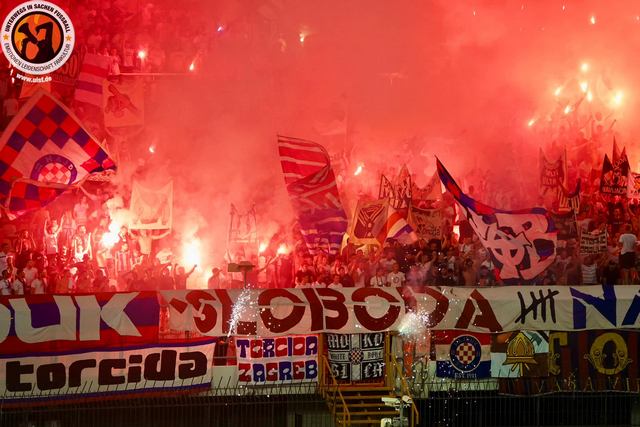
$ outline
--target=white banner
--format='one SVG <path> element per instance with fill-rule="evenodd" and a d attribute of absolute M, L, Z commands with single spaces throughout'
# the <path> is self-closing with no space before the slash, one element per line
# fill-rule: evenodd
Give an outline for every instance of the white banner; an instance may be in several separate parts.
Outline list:
<path fill-rule="evenodd" d="M 212 375 L 212 360 L 214 345 L 212 341 L 195 343 L 173 344 L 169 346 L 156 345 L 152 347 L 132 348 L 68 354 L 0 358 L 0 396 L 8 400 L 16 400 L 67 397 L 103 394 L 110 394 L 210 387 Z"/>
<path fill-rule="evenodd" d="M 306 336 L 291 336 L 268 338 L 245 338 L 237 337 L 235 341 L 238 370 L 238 383 L 259 385 L 270 384 L 280 384 L 290 382 L 318 382 L 318 335 L 308 335 Z"/>
<path fill-rule="evenodd" d="M 221 336 L 229 334 L 240 336 L 272 336 L 329 332 L 334 333 L 358 333 L 398 331 L 404 321 L 411 321 L 412 312 L 419 312 L 418 318 L 424 327 L 434 330 L 453 329 L 492 333 L 521 330 L 565 331 L 595 329 L 621 329 L 640 327 L 640 286 L 503 286 L 490 288 L 452 287 L 425 287 L 422 292 L 414 292 L 407 288 L 327 288 L 242 290 L 206 290 L 162 291 L 162 296 L 169 306 L 170 328 L 179 331 L 191 331 L 209 336 Z M 242 299 L 238 298 L 241 292 L 246 292 Z"/>
<path fill-rule="evenodd" d="M 172 224 L 173 184 L 171 181 L 159 189 L 153 189 L 147 188 L 134 181 L 132 186 L 132 190 L 130 202 L 130 211 L 132 216 L 129 228 L 141 230 L 156 230 L 171 229 Z"/>

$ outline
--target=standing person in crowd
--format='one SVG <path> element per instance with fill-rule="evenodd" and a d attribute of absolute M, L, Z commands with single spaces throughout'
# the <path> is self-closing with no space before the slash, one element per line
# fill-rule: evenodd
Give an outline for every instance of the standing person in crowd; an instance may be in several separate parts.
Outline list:
<path fill-rule="evenodd" d="M 33 281 L 37 278 L 38 274 L 38 268 L 36 268 L 34 260 L 28 260 L 26 267 L 22 270 L 24 274 L 25 289 L 30 289 Z"/>
<path fill-rule="evenodd" d="M 9 247 L 9 244 L 3 243 L 0 250 L 0 271 L 3 272 L 6 270 L 9 271 L 13 268 L 13 261 Z"/>
<path fill-rule="evenodd" d="M 58 250 L 60 229 L 61 229 L 56 220 L 49 220 L 45 222 L 44 231 L 44 243 L 45 253 L 47 260 L 49 264 L 55 264 L 57 261 Z"/>
<path fill-rule="evenodd" d="M 36 295 L 45 293 L 47 288 L 47 284 L 46 273 L 43 269 L 37 272 L 37 277 L 31 282 L 30 289 L 30 293 Z"/>
<path fill-rule="evenodd" d="M 73 216 L 78 226 L 84 225 L 85 226 L 87 225 L 89 214 L 89 205 L 88 200 L 86 196 L 82 196 L 79 202 L 76 203 L 73 208 Z"/>
<path fill-rule="evenodd" d="M 91 235 L 87 231 L 86 225 L 79 225 L 76 233 L 73 237 L 72 242 L 72 246 L 73 258 L 74 262 L 79 262 L 83 261 L 85 255 L 92 256 L 91 239 Z"/>
<path fill-rule="evenodd" d="M 399 287 L 404 285 L 405 281 L 405 275 L 400 269 L 400 265 L 396 262 L 391 266 L 392 271 L 387 274 L 387 285 L 393 287 Z"/>
<path fill-rule="evenodd" d="M 71 248 L 72 244 L 73 237 L 77 228 L 76 226 L 76 222 L 70 210 L 65 210 L 61 220 L 61 228 L 59 236 L 59 247 L 66 246 L 64 247 Z"/>
<path fill-rule="evenodd" d="M 9 272 L 6 268 L 2 272 L 2 278 L 0 281 L 0 295 L 4 296 L 8 296 L 11 295 L 12 291 L 12 285 Z"/>
<path fill-rule="evenodd" d="M 27 287 L 25 281 L 25 274 L 23 269 L 18 269 L 15 278 L 11 285 L 12 293 L 14 295 L 24 295 Z"/>
<path fill-rule="evenodd" d="M 193 273 L 197 267 L 195 264 L 189 272 L 185 272 L 184 267 L 177 265 L 179 264 L 174 264 L 173 271 L 172 269 L 173 274 L 173 278 L 175 286 L 175 289 L 181 290 L 182 289 L 187 289 L 187 280 Z"/>
<path fill-rule="evenodd" d="M 385 269 L 383 267 L 379 267 L 376 272 L 375 276 L 372 277 L 370 281 L 370 286 L 373 287 L 383 287 L 387 286 L 387 277 Z"/>
<path fill-rule="evenodd" d="M 637 238 L 633 233 L 631 224 L 626 224 L 624 228 L 624 232 L 620 237 L 618 241 L 620 250 L 619 262 L 621 277 L 621 284 L 626 285 L 632 283 L 637 277 L 637 272 L 635 267 L 636 261 L 636 254 Z"/>
<path fill-rule="evenodd" d="M 32 251 L 36 250 L 36 245 L 29 231 L 30 230 L 22 230 L 19 237 L 14 245 L 15 249 L 16 257 L 15 267 L 18 269 L 23 269 L 26 265 L 31 256 Z"/>
<path fill-rule="evenodd" d="M 212 269 L 211 273 L 212 273 L 211 277 L 208 280 L 207 284 L 208 289 L 217 289 L 221 288 L 221 283 L 222 281 L 220 276 L 221 270 L 217 267 Z"/>
<path fill-rule="evenodd" d="M 598 278 L 598 266 L 595 258 L 591 255 L 585 257 L 580 267 L 581 269 L 582 285 L 595 285 L 599 283 Z"/>

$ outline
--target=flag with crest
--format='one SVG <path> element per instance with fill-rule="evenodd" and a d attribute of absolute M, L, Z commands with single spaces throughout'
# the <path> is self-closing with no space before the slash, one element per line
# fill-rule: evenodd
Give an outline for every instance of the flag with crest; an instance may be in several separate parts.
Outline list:
<path fill-rule="evenodd" d="M 559 189 L 566 188 L 567 182 L 567 151 L 563 150 L 562 155 L 556 161 L 552 162 L 549 161 L 540 148 L 540 194 L 543 196 L 550 193 L 556 194 Z"/>
<path fill-rule="evenodd" d="M 555 259 L 557 243 L 556 229 L 546 210 L 542 208 L 534 208 L 515 211 L 500 210 L 480 203 L 465 194 L 439 160 L 437 160 L 438 173 L 442 182 L 447 190 L 453 195 L 461 209 L 461 218 L 467 220 L 482 244 L 488 251 L 495 266 L 496 277 L 507 283 L 524 283 L 534 279 L 552 265 Z"/>
<path fill-rule="evenodd" d="M 357 245 L 370 244 L 382 246 L 387 238 L 392 238 L 408 242 L 413 242 L 418 239 L 413 229 L 397 210 L 392 207 L 388 199 L 383 199 L 374 201 L 359 201 L 354 216 L 349 234 L 349 241 Z"/>
<path fill-rule="evenodd" d="M 604 194 L 619 195 L 626 195 L 628 191 L 628 180 L 630 167 L 627 159 L 625 150 L 623 149 L 622 153 L 615 162 L 611 162 L 611 161 L 606 153 L 604 158 L 601 175 L 600 186 L 600 192 Z"/>
<path fill-rule="evenodd" d="M 281 163 L 287 189 L 297 215 L 300 228 L 309 252 L 313 254 L 323 252 L 334 254 L 339 250 L 343 236 L 347 228 L 347 218 L 341 203 L 334 173 L 331 167 L 329 154 L 320 144 L 300 139 L 282 136 L 278 136 L 278 146 Z"/>
<path fill-rule="evenodd" d="M 72 112 L 50 94 L 44 91 L 40 91 L 29 99 L 3 133 L 0 142 L 0 202 L 9 215 L 19 215 L 28 211 L 40 208 L 49 203 L 66 190 L 79 183 L 92 174 L 108 170 L 115 169 L 115 164 L 105 149 L 91 136 Z"/>

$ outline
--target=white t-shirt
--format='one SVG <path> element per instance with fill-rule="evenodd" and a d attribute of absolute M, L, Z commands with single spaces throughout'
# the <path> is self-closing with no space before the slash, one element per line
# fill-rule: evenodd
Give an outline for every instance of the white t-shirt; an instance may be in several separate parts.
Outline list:
<path fill-rule="evenodd" d="M 12 283 L 12 288 L 14 296 L 15 295 L 24 295 L 24 283 L 17 279 Z"/>
<path fill-rule="evenodd" d="M 37 277 L 38 269 L 34 267 L 30 268 L 26 268 L 23 270 L 25 274 L 25 284 L 30 285 L 35 279 Z"/>
<path fill-rule="evenodd" d="M 387 275 L 387 282 L 389 286 L 396 287 L 401 286 L 405 281 L 405 274 L 400 271 L 396 273 L 392 272 Z"/>
<path fill-rule="evenodd" d="M 44 294 L 44 282 L 40 279 L 37 278 L 31 282 L 31 287 L 33 294 Z"/>
<path fill-rule="evenodd" d="M 636 236 L 632 234 L 628 233 L 627 233 L 620 235 L 619 241 L 622 245 L 621 254 L 627 254 L 625 253 L 635 252 L 635 248 L 637 240 Z"/>
<path fill-rule="evenodd" d="M 0 295 L 6 296 L 11 295 L 11 285 L 8 280 L 6 280 L 2 279 L 1 281 L 0 279 Z"/>
<path fill-rule="evenodd" d="M 387 282 L 387 280 L 385 276 L 373 276 L 370 281 L 370 285 L 373 286 L 381 287 L 386 286 Z"/>
<path fill-rule="evenodd" d="M 8 254 L 3 252 L 0 252 L 0 274 L 5 270 L 7 270 L 8 266 Z"/>

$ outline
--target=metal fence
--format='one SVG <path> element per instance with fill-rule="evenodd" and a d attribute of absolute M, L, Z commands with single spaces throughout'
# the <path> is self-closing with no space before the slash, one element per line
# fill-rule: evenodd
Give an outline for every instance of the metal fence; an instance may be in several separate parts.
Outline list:
<path fill-rule="evenodd" d="M 14 427 L 205 427 L 335 427 L 325 403 L 314 384 L 279 385 L 271 387 L 225 386 L 218 384 L 211 392 L 200 394 L 145 396 L 123 399 L 104 399 L 10 407 L 0 403 L 0 427 Z M 542 426 L 640 426 L 640 394 L 614 392 L 563 392 L 534 396 L 516 396 L 502 395 L 488 387 L 463 388 L 458 387 L 446 389 L 441 382 L 427 384 L 429 391 L 426 397 L 415 399 L 420 415 L 420 426 L 440 427 L 475 426 L 525 427 Z"/>

